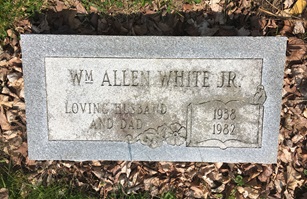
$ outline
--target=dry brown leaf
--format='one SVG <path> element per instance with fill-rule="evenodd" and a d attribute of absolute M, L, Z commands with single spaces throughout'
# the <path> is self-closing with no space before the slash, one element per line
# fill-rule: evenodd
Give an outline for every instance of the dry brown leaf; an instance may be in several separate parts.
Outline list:
<path fill-rule="evenodd" d="M 1 83 L 2 84 L 6 81 L 7 77 L 8 69 L 4 68 L 0 68 L 0 78 L 1 84 L 0 84 L 2 87 Z M 5 62 L 5 67 L 7 65 L 7 61 L 2 61 Z M 0 65 L 1 67 L 1 63 L 0 61 Z"/>
<path fill-rule="evenodd" d="M 11 107 L 10 108 L 13 106 L 13 102 L 11 101 L 9 101 L 10 96 L 9 98 L 9 96 L 0 94 L 0 106 L 3 105 L 7 107 Z M 1 113 L 1 109 L 0 111 Z"/>
<path fill-rule="evenodd" d="M 8 121 L 6 117 L 6 115 L 4 109 L 2 105 L 0 105 L 0 121 L 1 129 L 5 131 L 8 130 L 12 129 L 11 128 L 11 126 Z"/>
<path fill-rule="evenodd" d="M 20 166 L 22 163 L 22 158 L 18 156 L 11 156 L 13 163 L 14 164 Z"/>
<path fill-rule="evenodd" d="M 0 60 L 0 67 L 3 67 L 8 66 L 8 62 L 6 60 L 2 60 L 1 62 Z M 3 56 L 4 53 L 2 53 L 1 55 L 0 53 L 0 59 L 2 55 Z M 1 71 L 1 73 L 3 68 L 0 69 Z M 4 74 L 0 74 L 3 76 L 4 76 Z"/>
<path fill-rule="evenodd" d="M 98 9 L 96 7 L 92 6 L 90 6 L 90 12 L 93 13 L 98 13 Z"/>
<path fill-rule="evenodd" d="M 189 11 L 194 7 L 190 4 L 186 4 L 188 3 L 182 5 L 183 12 L 184 11 Z"/>
<path fill-rule="evenodd" d="M 304 25 L 302 21 L 295 21 L 294 23 L 294 27 L 292 33 L 295 34 L 303 34 L 305 33 L 305 29 Z"/>
<path fill-rule="evenodd" d="M 289 150 L 285 148 L 286 149 L 283 149 L 281 154 L 279 154 L 279 157 L 282 162 L 287 163 L 292 161 L 291 155 L 292 155 L 290 151 Z"/>
<path fill-rule="evenodd" d="M 127 187 L 127 175 L 125 173 L 121 173 L 118 177 L 114 182 L 114 183 L 118 184 L 116 183 L 120 182 L 118 183 L 124 187 Z"/>
<path fill-rule="evenodd" d="M 20 58 L 18 57 L 13 57 L 13 58 L 8 61 L 8 62 L 10 65 L 11 66 L 16 66 L 19 68 L 17 69 L 14 68 L 15 70 L 21 73 L 22 71 L 21 66 L 22 62 Z"/>
<path fill-rule="evenodd" d="M 17 72 L 10 72 L 7 76 L 8 80 L 11 82 L 13 82 L 19 79 L 22 75 L 21 73 Z"/>
<path fill-rule="evenodd" d="M 160 166 L 158 171 L 161 173 L 166 173 L 172 170 L 173 170 L 173 164 L 169 162 L 160 162 Z"/>
<path fill-rule="evenodd" d="M 202 178 L 209 186 L 211 188 L 215 186 L 215 184 L 213 180 L 206 176 L 203 176 Z"/>
<path fill-rule="evenodd" d="M 262 182 L 267 182 L 269 179 L 272 173 L 272 171 L 271 166 L 269 166 L 263 165 L 263 171 L 258 177 L 258 179 Z"/>
<path fill-rule="evenodd" d="M 210 190 L 214 193 L 222 193 L 225 189 L 226 185 L 224 183 L 222 184 L 216 188 L 214 189 L 212 189 Z"/>
<path fill-rule="evenodd" d="M 15 152 L 20 153 L 23 157 L 27 157 L 27 153 L 28 147 L 26 142 L 23 142 L 21 146 L 16 150 L 15 151 Z"/>
<path fill-rule="evenodd" d="M 25 103 L 24 102 L 17 99 L 15 99 L 13 103 L 13 107 L 16 108 L 18 108 L 18 110 L 25 110 Z"/>
<path fill-rule="evenodd" d="M 206 4 L 200 4 L 202 3 L 198 4 L 194 4 L 193 7 L 193 11 L 201 11 L 205 9 L 206 8 Z"/>
<path fill-rule="evenodd" d="M 75 1 L 75 6 L 78 14 L 79 13 L 84 14 L 88 14 L 86 10 L 80 1 L 76 0 L 78 1 Z"/>
<path fill-rule="evenodd" d="M 292 166 L 287 166 L 287 178 L 286 180 L 288 192 L 289 190 L 292 194 L 296 188 L 297 187 L 303 186 L 302 185 L 303 181 L 305 181 L 301 178 L 301 174 L 296 171 Z"/>
<path fill-rule="evenodd" d="M 202 189 L 199 188 L 195 186 L 193 186 L 192 185 L 191 190 L 193 190 L 193 197 L 196 198 L 203 198 L 204 194 L 202 190 Z"/>
<path fill-rule="evenodd" d="M 8 29 L 7 31 L 7 35 L 10 37 L 13 37 L 14 35 L 14 33 L 12 29 Z"/>
<path fill-rule="evenodd" d="M 2 66 L 7 66 L 7 62 L 6 61 L 11 59 L 11 55 L 9 53 L 5 52 L 3 53 L 1 53 L 0 56 L 0 60 L 2 60 L 1 65 Z"/>
<path fill-rule="evenodd" d="M 137 171 L 133 171 L 130 176 L 130 180 L 132 183 L 132 185 L 137 185 L 141 181 L 139 176 L 140 174 L 141 173 Z"/>
<path fill-rule="evenodd" d="M 301 46 L 305 45 L 305 44 L 304 40 L 300 39 L 296 37 L 291 37 L 289 38 L 288 39 L 288 43 L 290 47 L 293 46 Z"/>
<path fill-rule="evenodd" d="M 101 162 L 96 160 L 93 160 L 92 163 L 92 165 L 96 167 L 100 167 L 101 166 Z"/>
<path fill-rule="evenodd" d="M 259 191 L 259 190 L 251 188 L 252 187 L 246 187 L 244 188 L 245 190 L 243 194 L 243 195 L 246 199 L 247 197 L 251 199 L 258 199 L 260 194 Z"/>
<path fill-rule="evenodd" d="M 57 12 L 61 12 L 64 8 L 64 4 L 65 6 L 64 2 L 57 0 L 56 3 L 55 9 Z"/>
<path fill-rule="evenodd" d="M 13 90 L 12 92 L 8 87 L 4 86 L 2 89 L 2 93 L 5 94 L 9 95 L 14 98 L 18 98 L 17 99 L 19 98 L 18 95 L 15 94 Z"/>
<path fill-rule="evenodd" d="M 30 160 L 27 156 L 26 159 L 26 165 L 29 166 L 35 166 L 36 165 L 36 161 L 34 160 Z"/>
<path fill-rule="evenodd" d="M 300 61 L 304 59 L 306 52 L 306 48 L 305 50 L 306 46 L 304 45 L 300 45 L 302 46 L 295 45 L 297 46 L 291 46 L 288 48 L 292 48 L 290 47 L 294 48 L 289 50 L 291 50 L 290 55 L 291 56 L 287 56 L 287 61 L 297 61 L 301 60 Z"/>
<path fill-rule="evenodd" d="M 297 144 L 298 142 L 302 142 L 305 137 L 302 135 L 298 134 L 296 135 L 291 139 L 294 144 Z M 306 112 L 306 109 L 305 110 Z"/>
<path fill-rule="evenodd" d="M 156 14 L 156 11 L 152 10 L 148 8 L 149 9 L 145 9 L 145 14 L 147 15 L 151 15 Z"/>
<path fill-rule="evenodd" d="M 111 192 L 113 189 L 114 191 L 113 184 L 109 183 L 106 183 L 101 190 L 100 194 L 101 192 L 101 195 L 107 196 L 109 192 Z"/>
<path fill-rule="evenodd" d="M 215 163 L 214 163 L 216 168 L 219 169 L 222 167 L 223 163 L 224 162 L 217 162 Z"/>
<path fill-rule="evenodd" d="M 159 186 L 160 184 L 160 179 L 157 177 L 152 177 L 144 179 L 144 188 L 145 190 L 149 190 L 154 186 Z"/>
<path fill-rule="evenodd" d="M 237 188 L 238 192 L 242 194 L 245 190 L 244 189 L 243 187 L 239 186 Z"/>
<path fill-rule="evenodd" d="M 293 5 L 294 1 L 295 0 L 285 0 L 283 4 L 284 4 L 284 8 L 287 9 L 289 8 Z"/>
<path fill-rule="evenodd" d="M 19 94 L 20 99 L 24 99 L 24 86 L 23 86 L 20 91 Z"/>
<path fill-rule="evenodd" d="M 3 199 L 9 199 L 9 193 L 8 189 L 4 188 L 1 188 L 0 191 L 0 198 Z"/>

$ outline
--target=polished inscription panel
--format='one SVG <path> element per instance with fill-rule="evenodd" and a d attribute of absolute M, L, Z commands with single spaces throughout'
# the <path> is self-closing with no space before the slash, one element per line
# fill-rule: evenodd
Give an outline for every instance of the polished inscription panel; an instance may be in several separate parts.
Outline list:
<path fill-rule="evenodd" d="M 262 84 L 262 59 L 171 59 L 109 58 L 70 58 L 45 57 L 45 63 L 49 140 L 97 140 L 133 143 L 137 142 L 152 148 L 160 147 L 164 144 L 175 146 L 197 147 L 242 148 L 254 148 L 261 147 L 262 135 L 263 105 L 266 100 L 265 88 Z"/>

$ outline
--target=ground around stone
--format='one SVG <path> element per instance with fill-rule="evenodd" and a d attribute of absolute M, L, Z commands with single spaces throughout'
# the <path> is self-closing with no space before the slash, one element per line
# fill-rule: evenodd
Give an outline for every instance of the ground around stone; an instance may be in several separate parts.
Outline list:
<path fill-rule="evenodd" d="M 296 1 L 288 1 L 280 2 L 281 7 L 270 8 L 270 3 L 263 4 L 248 0 L 226 2 L 218 1 L 202 1 L 198 4 L 192 2 L 179 5 L 180 10 L 173 10 L 164 5 L 151 4 L 146 4 L 133 12 L 122 9 L 111 8 L 103 14 L 94 7 L 85 8 L 79 1 L 53 1 L 48 9 L 30 19 L 24 19 L 16 21 L 14 28 L 7 30 L 8 36 L 1 42 L 0 55 L 0 165 L 9 164 L 16 170 L 21 170 L 27 174 L 27 181 L 35 185 L 48 185 L 59 181 L 70 184 L 94 197 L 104 198 L 120 189 L 125 194 L 144 192 L 150 193 L 150 197 L 160 197 L 163 193 L 171 191 L 178 198 L 307 198 L 307 58 L 306 9 L 291 18 L 282 11 L 288 9 L 287 13 L 292 13 Z M 285 65 L 278 153 L 278 164 L 245 164 L 174 162 L 128 162 L 92 161 L 82 162 L 60 161 L 33 161 L 28 159 L 27 152 L 27 139 L 22 62 L 22 57 L 19 40 L 20 33 L 32 34 L 80 34 L 103 35 L 156 35 L 187 36 L 288 36 L 287 56 Z M 4 196 L 10 190 L 0 189 L 0 197 Z M 28 195 L 24 190 L 23 197 Z"/>

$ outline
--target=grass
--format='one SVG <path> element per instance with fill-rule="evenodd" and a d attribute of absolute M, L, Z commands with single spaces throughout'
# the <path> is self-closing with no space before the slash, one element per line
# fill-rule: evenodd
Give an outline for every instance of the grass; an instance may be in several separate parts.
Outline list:
<path fill-rule="evenodd" d="M 0 161 L 0 188 L 5 188 L 9 190 L 9 199 L 19 199 L 21 198 L 30 199 L 90 199 L 99 198 L 95 197 L 89 196 L 90 194 L 69 185 L 71 182 L 58 181 L 57 183 L 54 183 L 47 186 L 39 185 L 33 185 L 29 182 L 28 177 L 21 169 L 12 168 L 12 163 L 7 164 L 5 161 Z M 119 187 L 116 191 L 113 192 L 106 198 L 111 199 L 146 199 L 151 197 L 149 192 L 144 192 L 132 194 L 125 194 L 124 189 Z M 176 199 L 175 194 L 169 191 L 158 197 L 164 199 Z M 91 193 L 92 196 L 96 193 Z"/>
<path fill-rule="evenodd" d="M 54 185 L 46 186 L 48 187 L 42 186 L 34 187 L 27 196 L 26 198 L 33 199 L 31 198 L 40 199 L 52 198 L 57 199 L 94 199 L 94 197 L 87 196 L 86 194 L 72 189 L 62 184 L 58 185 L 52 184 Z"/>
<path fill-rule="evenodd" d="M 242 176 L 240 175 L 236 175 L 234 179 L 232 180 L 235 182 L 236 186 L 235 185 L 234 189 L 232 189 L 228 199 L 236 199 L 237 187 L 240 186 L 244 186 L 245 184 Z"/>
<path fill-rule="evenodd" d="M 152 196 L 148 192 L 133 194 L 126 194 L 121 190 L 123 189 L 118 189 L 120 190 L 115 193 L 113 193 L 108 196 L 108 199 L 115 199 L 113 198 L 120 199 L 145 199 L 152 198 Z M 156 198 L 163 199 L 176 199 L 176 197 L 174 193 L 170 191 L 167 192 Z"/>
<path fill-rule="evenodd" d="M 152 0 L 130 0 L 126 1 L 120 0 L 106 0 L 102 2 L 101 0 L 94 0 L 90 1 L 86 0 L 81 0 L 82 3 L 85 8 L 89 11 L 91 6 L 95 7 L 98 11 L 99 12 L 108 12 L 108 10 L 113 9 L 117 10 L 120 12 L 126 13 L 139 12 L 141 7 L 143 7 L 146 5 L 150 5 L 150 6 L 154 5 Z M 179 0 L 155 0 L 154 3 L 157 5 L 158 9 L 162 8 L 171 9 L 176 1 L 178 1 Z M 197 1 L 201 1 L 199 0 L 194 0 Z M 191 0 L 192 3 L 193 0 Z"/>
<path fill-rule="evenodd" d="M 243 177 L 241 175 L 237 175 L 234 180 L 234 181 L 237 185 L 238 186 L 244 186 L 245 182 L 244 184 Z"/>
<path fill-rule="evenodd" d="M 21 188 L 22 184 L 26 179 L 25 179 L 23 174 L 19 171 L 15 171 L 11 168 L 11 164 L 7 164 L 3 161 L 1 161 L 0 164 L 0 188 L 5 188 L 9 190 L 10 199 L 11 198 L 17 198 L 22 196 L 20 186 Z"/>
<path fill-rule="evenodd" d="M 42 1 L 34 0 L 0 0 L 0 39 L 5 37 L 6 35 L 6 30 L 10 28 L 13 28 L 13 25 L 15 21 L 21 19 L 21 18 L 30 17 L 36 12 L 40 12 L 44 7 L 46 5 L 47 1 L 43 0 Z"/>
<path fill-rule="evenodd" d="M 51 198 L 58 199 L 91 199 L 93 198 L 86 195 L 86 194 L 76 189 L 71 187 L 64 182 L 60 182 L 52 184 L 48 186 L 38 185 L 33 185 L 29 182 L 26 174 L 20 169 L 12 168 L 11 163 L 8 164 L 3 161 L 0 161 L 0 188 L 4 188 L 8 189 L 9 193 L 9 199 L 18 199 L 22 198 L 29 199 L 47 199 Z"/>
<path fill-rule="evenodd" d="M 90 1 L 86 0 L 81 0 L 82 5 L 89 11 L 91 6 L 95 7 L 99 12 L 105 12 L 112 7 L 123 8 L 124 6 L 124 5 L 123 1 L 111 0 L 107 0 L 103 2 L 100 0 L 94 0 Z"/>

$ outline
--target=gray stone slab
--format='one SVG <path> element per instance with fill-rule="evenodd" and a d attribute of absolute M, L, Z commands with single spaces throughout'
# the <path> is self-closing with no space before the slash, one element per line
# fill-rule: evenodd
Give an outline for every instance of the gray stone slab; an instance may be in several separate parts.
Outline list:
<path fill-rule="evenodd" d="M 282 37 L 150 37 L 93 36 L 59 35 L 21 35 L 24 74 L 29 158 L 41 160 L 128 160 L 151 161 L 190 161 L 213 162 L 244 162 L 275 163 L 277 159 L 277 151 L 281 102 L 281 94 L 286 45 L 286 38 Z"/>

